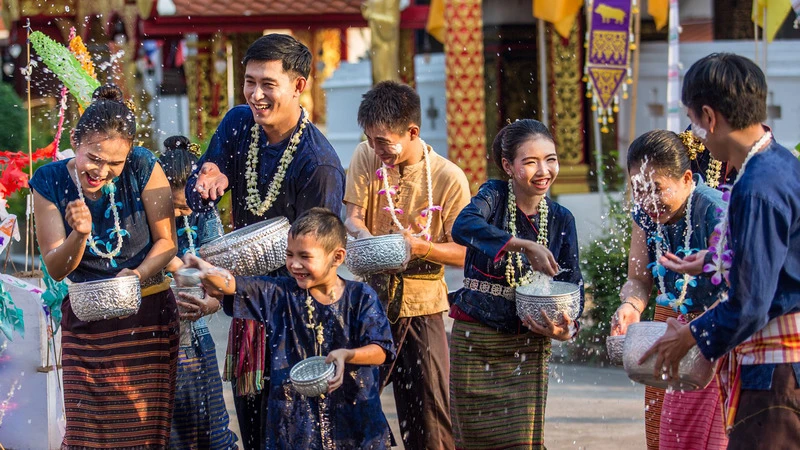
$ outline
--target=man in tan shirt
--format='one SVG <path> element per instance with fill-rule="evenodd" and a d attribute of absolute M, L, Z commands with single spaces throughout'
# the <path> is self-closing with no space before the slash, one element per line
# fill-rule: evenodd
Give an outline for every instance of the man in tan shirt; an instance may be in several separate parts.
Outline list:
<path fill-rule="evenodd" d="M 397 351 L 394 364 L 384 367 L 384 385 L 392 381 L 404 446 L 410 449 L 454 449 L 449 408 L 449 355 L 442 313 L 448 309 L 447 288 L 444 279 L 444 265 L 463 267 L 466 249 L 452 241 L 451 228 L 461 209 L 469 203 L 470 193 L 466 176 L 459 167 L 436 153 L 420 139 L 421 108 L 419 95 L 411 88 L 395 82 L 381 82 L 365 94 L 358 113 L 358 120 L 368 139 L 356 148 L 347 173 L 345 198 L 348 232 L 359 238 L 402 232 L 410 248 L 411 259 L 404 271 L 371 275 L 365 280 L 377 291 L 387 310 Z M 392 197 L 395 214 L 389 212 L 388 195 Z M 388 190 L 381 176 L 388 181 Z"/>

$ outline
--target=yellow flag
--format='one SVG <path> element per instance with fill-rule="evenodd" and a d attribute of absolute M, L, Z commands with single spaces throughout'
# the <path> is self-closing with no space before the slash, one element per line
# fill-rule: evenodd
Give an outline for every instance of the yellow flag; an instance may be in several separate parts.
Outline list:
<path fill-rule="evenodd" d="M 577 15 L 580 9 L 583 4 L 583 0 L 533 0 L 533 13 L 534 17 L 544 20 L 553 24 L 558 34 L 565 38 L 569 37 L 571 31 Z"/>
<path fill-rule="evenodd" d="M 666 26 L 668 22 L 669 6 L 669 0 L 648 0 L 648 12 L 654 19 L 657 31 Z"/>
<path fill-rule="evenodd" d="M 444 6 L 445 0 L 431 0 L 429 9 L 429 13 L 426 26 L 426 31 L 444 45 L 446 31 L 444 15 Z"/>
<path fill-rule="evenodd" d="M 766 7 L 766 28 L 764 31 L 768 42 L 772 42 L 779 29 L 792 9 L 791 0 L 753 0 L 752 21 L 758 25 L 763 27 L 764 23 L 764 7 Z"/>

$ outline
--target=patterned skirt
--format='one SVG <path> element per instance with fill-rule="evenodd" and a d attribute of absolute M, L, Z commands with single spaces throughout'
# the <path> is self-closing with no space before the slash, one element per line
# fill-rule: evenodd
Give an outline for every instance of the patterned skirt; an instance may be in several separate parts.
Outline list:
<path fill-rule="evenodd" d="M 85 322 L 75 316 L 68 296 L 64 301 L 62 308 L 63 383 L 66 418 L 66 432 L 61 449 L 93 449 L 97 448 L 134 449 L 164 449 L 169 443 L 177 365 L 178 339 L 178 320 L 176 303 L 171 290 L 167 290 L 143 298 L 138 312 L 125 318 Z"/>
<path fill-rule="evenodd" d="M 514 335 L 500 332 L 477 323 L 456 320 L 451 337 L 451 369 L 450 382 L 451 412 L 456 448 L 461 449 L 535 449 L 544 448 L 544 423 L 548 376 L 548 364 L 551 344 L 549 338 L 532 334 Z"/>
<path fill-rule="evenodd" d="M 179 350 L 178 373 L 170 446 L 173 449 L 201 449 L 222 450 L 235 449 L 238 438 L 228 427 L 229 419 L 223 395 L 223 388 L 213 340 L 203 318 L 191 325 L 191 341 L 189 346 L 181 346 Z"/>

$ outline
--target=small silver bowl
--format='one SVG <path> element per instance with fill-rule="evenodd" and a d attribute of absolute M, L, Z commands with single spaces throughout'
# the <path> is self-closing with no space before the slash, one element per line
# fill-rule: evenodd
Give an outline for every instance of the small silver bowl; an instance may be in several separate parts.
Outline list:
<path fill-rule="evenodd" d="M 200 270 L 193 268 L 182 268 L 175 271 L 174 276 L 175 284 L 180 287 L 192 287 L 197 286 L 201 284 Z"/>
<path fill-rule="evenodd" d="M 639 322 L 628 326 L 623 348 L 623 364 L 628 377 L 635 382 L 662 389 L 669 387 L 685 391 L 701 389 L 707 386 L 713 379 L 716 369 L 716 364 L 705 359 L 697 346 L 693 346 L 687 353 L 680 362 L 678 376 L 670 380 L 654 375 L 656 355 L 651 355 L 642 365 L 637 362 L 667 330 L 667 324 L 663 322 Z"/>
<path fill-rule="evenodd" d="M 265 275 L 285 265 L 286 261 L 286 251 L 290 226 L 289 221 L 284 217 L 277 217 L 244 227 L 222 236 L 206 244 L 199 249 L 200 257 L 212 264 L 227 269 L 234 275 L 249 276 L 256 276 Z"/>
<path fill-rule="evenodd" d="M 198 286 L 184 287 L 180 287 L 173 281 L 170 286 L 177 301 L 178 300 L 184 300 L 177 294 L 183 293 L 202 299 L 205 297 L 205 292 L 202 287 Z M 182 347 L 190 346 L 192 342 L 192 321 L 188 320 L 180 320 L 180 341 L 179 345 Z M 178 307 L 180 312 L 186 312 L 180 305 Z"/>
<path fill-rule="evenodd" d="M 377 236 L 348 241 L 345 264 L 352 273 L 361 276 L 392 270 L 402 269 L 408 257 L 408 250 L 404 237 L 400 234 L 390 234 Z"/>
<path fill-rule="evenodd" d="M 576 320 L 580 311 L 580 286 L 572 283 L 557 281 L 552 281 L 549 295 L 538 294 L 532 285 L 517 286 L 515 298 L 517 314 L 520 319 L 524 319 L 528 314 L 536 322 L 543 326 L 547 326 L 539 310 L 544 310 L 550 320 L 557 325 L 561 326 L 565 324 L 562 313 L 566 313 L 571 320 Z"/>
<path fill-rule="evenodd" d="M 135 276 L 126 276 L 100 280 L 70 284 L 68 290 L 71 307 L 78 319 L 88 322 L 133 315 L 137 313 L 141 303 L 141 290 L 139 278 Z"/>
<path fill-rule="evenodd" d="M 615 336 L 606 336 L 606 348 L 608 357 L 611 364 L 617 366 L 623 366 L 623 353 L 624 343 L 626 339 L 626 335 L 617 335 Z"/>
<path fill-rule="evenodd" d="M 290 371 L 290 380 L 296 391 L 302 395 L 309 397 L 317 397 L 328 392 L 328 381 L 334 377 L 335 373 L 335 366 L 333 363 L 325 364 L 325 357 L 319 356 L 315 356 L 307 358 L 296 364 Z"/>

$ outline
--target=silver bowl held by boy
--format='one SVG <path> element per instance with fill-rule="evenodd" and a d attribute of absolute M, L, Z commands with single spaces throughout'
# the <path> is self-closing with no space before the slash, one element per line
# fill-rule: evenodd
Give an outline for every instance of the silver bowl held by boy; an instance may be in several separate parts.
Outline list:
<path fill-rule="evenodd" d="M 317 397 L 328 392 L 328 381 L 334 377 L 335 373 L 335 365 L 332 363 L 325 363 L 325 357 L 321 356 L 314 356 L 305 359 L 296 364 L 290 371 L 290 380 L 295 390 L 302 395 L 309 397 Z"/>
<path fill-rule="evenodd" d="M 234 275 L 245 276 L 257 276 L 266 275 L 284 266 L 286 262 L 286 251 L 290 226 L 289 221 L 284 217 L 278 217 L 252 224 L 224 235 L 202 246 L 199 250 L 200 257 L 213 265 L 227 269 Z"/>
<path fill-rule="evenodd" d="M 523 285 L 516 288 L 516 306 L 518 318 L 523 319 L 528 315 L 536 322 L 543 326 L 548 326 L 541 315 L 540 310 L 544 310 L 550 320 L 557 325 L 561 326 L 565 325 L 562 313 L 566 313 L 571 320 L 576 320 L 580 310 L 580 286 L 572 283 L 557 281 L 551 281 L 548 295 L 541 293 L 539 287 L 532 284 Z"/>
<path fill-rule="evenodd" d="M 72 309 L 78 319 L 87 322 L 127 316 L 137 313 L 141 304 L 141 290 L 139 278 L 134 275 L 72 284 L 68 288 L 69 296 Z"/>
<path fill-rule="evenodd" d="M 680 361 L 678 376 L 670 380 L 666 379 L 666 375 L 658 376 L 654 375 L 656 356 L 652 354 L 642 365 L 637 362 L 667 330 L 667 324 L 663 322 L 639 322 L 628 326 L 623 349 L 623 364 L 629 378 L 635 382 L 662 389 L 669 387 L 686 391 L 701 389 L 706 387 L 713 379 L 716 369 L 716 364 L 705 359 L 695 344 Z"/>
<path fill-rule="evenodd" d="M 347 252 L 345 260 L 345 264 L 352 273 L 361 276 L 392 270 L 402 269 L 408 257 L 408 250 L 406 242 L 403 236 L 399 234 L 389 234 L 354 240 L 349 240 L 347 244 Z"/>

